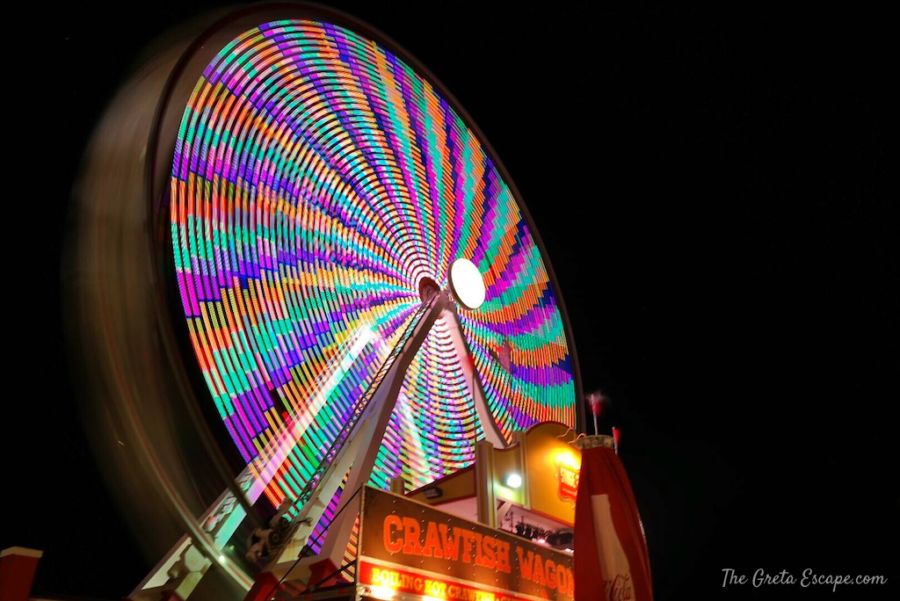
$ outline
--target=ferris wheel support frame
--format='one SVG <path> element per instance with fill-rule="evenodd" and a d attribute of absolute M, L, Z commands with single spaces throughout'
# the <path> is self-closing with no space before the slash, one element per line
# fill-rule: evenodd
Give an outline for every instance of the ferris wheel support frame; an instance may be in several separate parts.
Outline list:
<path fill-rule="evenodd" d="M 344 516 L 329 528 L 325 542 L 319 554 L 296 561 L 308 535 L 296 539 L 286 546 L 278 559 L 266 571 L 281 579 L 294 569 L 293 580 L 308 580 L 312 576 L 336 572 L 340 566 L 352 532 L 360 501 L 358 495 L 353 494 L 368 482 L 379 450 L 378 442 L 382 439 L 400 391 L 406 370 L 437 318 L 444 319 L 467 379 L 471 384 L 471 392 L 486 440 L 495 447 L 504 448 L 507 444 L 488 409 L 480 380 L 466 357 L 471 356 L 456 313 L 457 303 L 451 302 L 449 291 L 442 291 L 428 315 L 420 322 L 419 331 L 414 334 L 414 339 L 393 366 L 370 404 L 373 413 L 353 436 L 352 447 L 344 456 L 344 463 L 331 470 L 329 485 L 316 495 L 322 507 L 336 490 L 347 470 L 351 472 L 344 489 L 345 494 L 335 514 Z"/>
<path fill-rule="evenodd" d="M 424 302 L 431 305 L 419 319 L 410 337 L 401 342 L 402 348 L 344 444 L 293 520 L 293 532 L 274 560 L 258 575 L 257 581 L 283 580 L 289 575 L 292 581 L 307 581 L 314 575 L 337 571 L 351 536 L 359 501 L 358 494 L 344 494 L 336 513 L 343 516 L 330 526 L 319 554 L 298 559 L 313 530 L 331 499 L 347 476 L 344 492 L 356 491 L 368 482 L 379 450 L 379 443 L 383 437 L 396 402 L 408 367 L 437 320 L 444 319 L 468 381 L 486 441 L 496 447 L 508 446 L 488 409 L 480 380 L 466 357 L 470 356 L 450 292 L 445 290 Z M 131 601 L 157 600 L 162 592 L 174 593 L 179 599 L 187 599 L 216 559 L 206 557 L 186 534 L 127 598 Z M 202 523 L 211 524 L 210 535 L 217 540 L 229 539 L 246 515 L 230 490 L 226 490 L 203 516 Z M 284 457 L 283 442 L 270 451 L 262 469 L 252 462 L 236 480 L 237 489 L 241 490 L 251 505 L 256 502 L 277 471 L 276 461 Z"/>
<path fill-rule="evenodd" d="M 344 492 L 336 513 L 343 514 L 344 518 L 332 523 L 328 530 L 321 551 L 317 556 L 303 558 L 297 567 L 301 578 L 307 575 L 305 568 L 311 564 L 329 560 L 339 565 L 352 532 L 353 520 L 345 518 L 355 513 L 351 510 L 346 514 L 347 507 L 358 502 L 358 496 L 350 494 L 368 483 L 380 445 L 401 389 L 406 370 L 430 331 L 434 323 L 444 312 L 450 301 L 447 291 L 428 301 L 432 305 L 416 326 L 415 330 L 392 365 L 366 408 L 365 413 L 351 435 L 311 497 L 298 514 L 298 522 L 312 516 L 315 523 L 347 475 Z M 300 528 L 271 564 L 265 570 L 279 577 L 285 576 L 293 567 L 312 530 L 308 528 Z"/>

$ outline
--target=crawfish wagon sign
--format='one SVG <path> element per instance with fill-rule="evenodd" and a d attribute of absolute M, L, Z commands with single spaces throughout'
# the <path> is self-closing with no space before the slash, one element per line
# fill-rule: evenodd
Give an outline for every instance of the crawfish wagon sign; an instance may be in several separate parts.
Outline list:
<path fill-rule="evenodd" d="M 573 595 L 572 558 L 568 555 L 501 531 L 459 518 L 405 498 L 367 487 L 364 492 L 356 583 L 362 596 L 383 599 L 418 599 L 457 601 L 524 601 L 537 600 L 572 601 Z"/>

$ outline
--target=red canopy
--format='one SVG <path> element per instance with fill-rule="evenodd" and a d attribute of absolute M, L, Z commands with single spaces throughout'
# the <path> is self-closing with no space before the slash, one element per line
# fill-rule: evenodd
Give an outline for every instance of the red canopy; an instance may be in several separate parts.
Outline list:
<path fill-rule="evenodd" d="M 619 459 L 611 449 L 602 447 L 583 450 L 576 505 L 575 520 L 574 573 L 575 581 L 575 601 L 652 601 L 652 585 L 647 546 L 629 479 Z"/>

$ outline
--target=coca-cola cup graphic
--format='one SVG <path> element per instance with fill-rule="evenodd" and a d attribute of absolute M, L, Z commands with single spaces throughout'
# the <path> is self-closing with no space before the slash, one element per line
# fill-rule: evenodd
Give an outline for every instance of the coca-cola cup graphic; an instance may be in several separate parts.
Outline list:
<path fill-rule="evenodd" d="M 630 568 L 628 560 L 615 529 L 612 518 L 609 498 L 607 494 L 591 495 L 591 502 L 594 520 L 595 538 L 598 542 L 598 549 L 603 578 L 603 583 L 607 599 L 611 601 L 634 601 L 635 597 Z"/>

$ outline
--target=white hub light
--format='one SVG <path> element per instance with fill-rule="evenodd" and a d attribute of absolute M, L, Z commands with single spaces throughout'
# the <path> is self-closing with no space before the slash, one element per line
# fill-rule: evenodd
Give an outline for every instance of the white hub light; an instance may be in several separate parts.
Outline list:
<path fill-rule="evenodd" d="M 486 289 L 482 276 L 475 264 L 463 257 L 453 262 L 450 272 L 450 283 L 453 291 L 458 300 L 466 307 L 470 309 L 476 309 L 485 301 Z"/>

